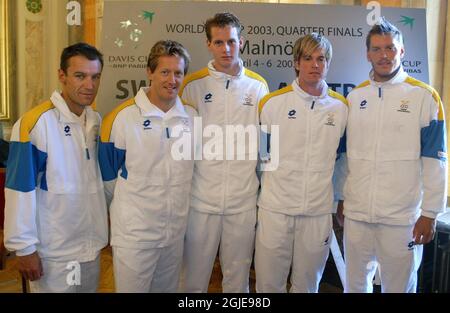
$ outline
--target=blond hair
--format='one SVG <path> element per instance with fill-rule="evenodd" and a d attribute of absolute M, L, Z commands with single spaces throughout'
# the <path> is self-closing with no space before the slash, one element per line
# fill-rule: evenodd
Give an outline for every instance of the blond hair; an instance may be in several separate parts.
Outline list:
<path fill-rule="evenodd" d="M 293 50 L 293 55 L 294 63 L 298 62 L 302 56 L 311 55 L 319 48 L 324 50 L 325 57 L 329 66 L 332 56 L 332 46 L 328 39 L 321 35 L 317 33 L 311 33 L 300 38 L 296 41 Z M 295 71 L 297 76 L 300 74 L 296 68 Z"/>
<path fill-rule="evenodd" d="M 154 44 L 154 45 L 151 49 L 149 56 L 148 55 L 147 67 L 153 72 L 155 71 L 158 65 L 158 61 L 160 57 L 167 56 L 177 56 L 184 59 L 184 74 L 186 74 L 188 70 L 190 59 L 190 57 L 186 49 L 179 43 L 175 41 L 169 40 L 161 40 Z"/>

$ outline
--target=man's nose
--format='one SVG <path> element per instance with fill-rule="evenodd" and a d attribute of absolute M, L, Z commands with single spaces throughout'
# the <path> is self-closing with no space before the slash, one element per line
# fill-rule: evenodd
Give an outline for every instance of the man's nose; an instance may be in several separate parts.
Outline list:
<path fill-rule="evenodd" d="M 168 77 L 168 81 L 172 83 L 175 82 L 175 74 L 173 73 L 169 73 Z"/>
<path fill-rule="evenodd" d="M 87 77 L 84 81 L 84 87 L 90 89 L 94 89 L 95 87 L 95 83 L 93 78 L 91 77 Z"/>

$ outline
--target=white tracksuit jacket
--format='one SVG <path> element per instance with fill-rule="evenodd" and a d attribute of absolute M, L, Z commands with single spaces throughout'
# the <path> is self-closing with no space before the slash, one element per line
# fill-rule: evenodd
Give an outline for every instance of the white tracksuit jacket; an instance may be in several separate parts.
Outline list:
<path fill-rule="evenodd" d="M 382 83 L 368 80 L 356 88 L 348 95 L 349 111 L 347 134 L 348 175 L 344 190 L 346 217 L 360 221 L 396 225 L 412 225 L 420 215 L 433 218 L 445 209 L 447 190 L 447 157 L 445 121 L 442 103 L 436 91 L 429 86 L 409 76 L 401 68 L 399 73 L 389 81 Z"/>
<path fill-rule="evenodd" d="M 97 144 L 99 128 L 101 120 L 99 114 L 87 106 L 86 110 L 86 129 L 70 110 L 61 95 L 55 91 L 49 100 L 28 112 L 13 126 L 7 168 L 5 194 L 6 198 L 5 211 L 5 246 L 20 256 L 30 254 L 37 250 L 41 258 L 53 261 L 71 261 L 86 262 L 94 260 L 100 251 L 108 243 L 107 213 L 103 185 L 97 158 Z"/>
<path fill-rule="evenodd" d="M 210 125 L 217 125 L 222 131 L 223 147 L 225 147 L 226 137 L 226 126 L 255 127 L 257 139 L 259 122 L 258 111 L 258 103 L 268 92 L 267 84 L 261 76 L 243 67 L 241 62 L 241 72 L 236 77 L 216 71 L 210 60 L 208 67 L 190 75 L 186 79 L 180 91 L 181 99 L 196 108 L 202 120 L 203 130 Z M 247 147 L 244 153 L 238 154 L 235 135 L 234 144 L 235 149 L 232 155 L 232 160 L 228 160 L 225 152 L 220 154 L 221 159 L 211 160 L 211 156 L 203 153 L 203 159 L 195 162 L 191 204 L 192 208 L 201 212 L 213 214 L 235 214 L 249 210 L 256 209 L 256 198 L 259 182 L 256 174 L 257 156 L 257 143 L 253 152 Z M 203 151 L 205 152 L 210 139 L 204 132 L 203 137 Z"/>
<path fill-rule="evenodd" d="M 310 95 L 301 89 L 296 80 L 292 84 L 266 96 L 260 103 L 261 119 L 261 125 L 267 125 L 270 134 L 274 126 L 279 127 L 279 164 L 276 170 L 263 172 L 261 193 L 258 202 L 260 208 L 279 213 L 290 215 L 297 215 L 316 216 L 332 213 L 334 197 L 332 179 L 338 151 L 343 152 L 345 140 L 344 136 L 348 111 L 345 98 L 339 94 L 328 89 L 326 83 L 320 96 L 316 97 Z M 269 140 L 271 148 L 275 147 L 274 140 L 278 139 L 271 135 Z"/>
<path fill-rule="evenodd" d="M 185 109 L 179 98 L 171 109 L 165 113 L 151 103 L 146 94 L 149 88 L 141 88 L 134 98 L 126 101 L 106 116 L 102 125 L 99 153 L 100 166 L 108 197 L 114 194 L 110 208 L 111 220 L 111 245 L 126 248 L 144 249 L 165 247 L 184 239 L 193 171 L 192 140 L 192 118 L 195 113 L 191 107 Z M 172 150 L 176 152 L 181 151 L 184 155 L 172 154 Z M 185 142 L 186 150 L 182 149 L 181 142 Z M 172 156 L 176 155 L 184 159 L 178 160 Z"/>

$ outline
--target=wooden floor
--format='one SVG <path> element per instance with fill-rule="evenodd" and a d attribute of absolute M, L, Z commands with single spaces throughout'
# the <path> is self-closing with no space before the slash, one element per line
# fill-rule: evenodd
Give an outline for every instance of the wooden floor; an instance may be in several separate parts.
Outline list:
<path fill-rule="evenodd" d="M 17 262 L 15 258 L 9 255 L 6 259 L 6 266 L 4 270 L 0 270 L 0 293 L 22 293 L 21 278 L 17 270 Z M 103 293 L 110 293 L 115 291 L 113 274 L 112 257 L 111 248 L 109 247 L 102 250 L 101 257 L 101 274 L 98 292 Z M 220 267 L 220 263 L 216 260 L 213 271 L 209 287 L 207 292 L 214 293 L 222 293 L 221 282 L 222 277 Z M 320 287 L 320 292 L 342 292 L 340 289 L 325 283 L 322 283 Z M 252 268 L 250 275 L 250 292 L 255 292 L 255 276 Z"/>

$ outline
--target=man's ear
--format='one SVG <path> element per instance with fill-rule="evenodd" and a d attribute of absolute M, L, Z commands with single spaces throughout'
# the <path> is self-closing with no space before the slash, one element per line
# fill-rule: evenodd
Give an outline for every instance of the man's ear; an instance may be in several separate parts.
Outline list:
<path fill-rule="evenodd" d="M 405 50 L 404 46 L 401 46 L 400 55 L 400 57 L 402 60 L 405 55 Z"/>
<path fill-rule="evenodd" d="M 150 68 L 151 67 L 148 67 L 146 68 L 147 76 L 150 82 L 152 79 L 153 73 Z"/>
<path fill-rule="evenodd" d="M 62 69 L 58 69 L 58 77 L 59 81 L 63 84 L 65 84 L 66 79 L 67 75 L 66 74 Z"/>
<path fill-rule="evenodd" d="M 300 57 L 298 60 L 294 61 L 294 68 L 298 71 L 299 71 L 300 63 Z"/>

